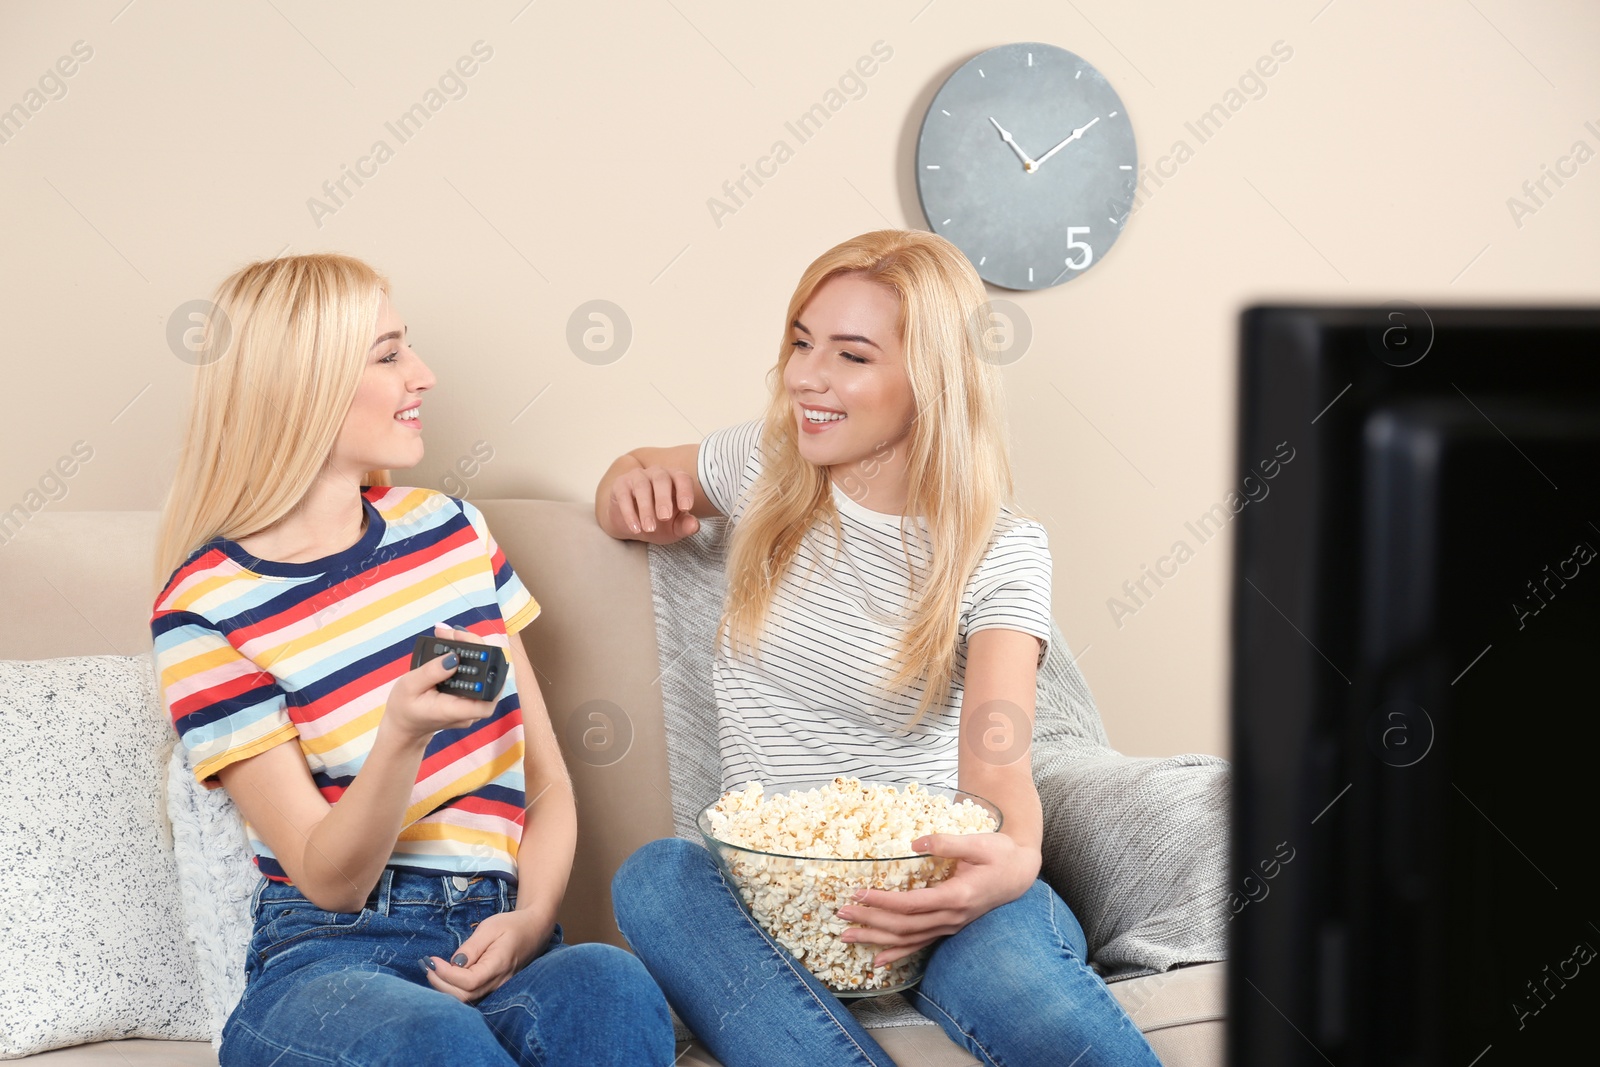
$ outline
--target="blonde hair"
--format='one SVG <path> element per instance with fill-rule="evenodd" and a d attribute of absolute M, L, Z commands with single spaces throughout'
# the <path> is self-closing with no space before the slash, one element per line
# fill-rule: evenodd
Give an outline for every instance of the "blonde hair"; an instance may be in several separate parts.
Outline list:
<path fill-rule="evenodd" d="M 968 259 L 948 241 L 929 232 L 885 230 L 863 234 L 829 249 L 806 269 L 788 305 L 777 364 L 769 373 L 770 398 L 761 435 L 762 467 L 728 547 L 729 591 L 717 636 L 760 657 L 756 646 L 780 580 L 815 522 L 828 521 L 840 546 L 842 533 L 827 468 L 811 464 L 798 453 L 798 431 L 783 376 L 791 353 L 789 328 L 820 285 L 838 275 L 852 273 L 891 287 L 899 295 L 899 331 L 916 412 L 906 439 L 908 480 L 902 542 L 910 577 L 907 613 L 887 690 L 905 692 L 920 682 L 925 686 L 911 724 L 948 700 L 953 679 L 961 602 L 967 582 L 987 553 L 1002 504 L 1011 505 L 1013 490 L 1001 380 L 996 366 L 983 356 L 987 296 Z M 926 566 L 919 574 L 905 537 L 917 516 L 927 517 Z"/>
<path fill-rule="evenodd" d="M 155 581 L 158 592 L 193 551 L 218 536 L 238 541 L 271 528 L 299 505 L 327 462 L 359 384 L 389 281 L 367 264 L 348 256 L 324 252 L 249 263 L 221 283 L 213 299 L 215 309 L 203 327 L 187 427 L 174 481 L 163 506 L 156 549 Z M 363 485 L 389 485 L 387 471 L 366 472 Z"/>

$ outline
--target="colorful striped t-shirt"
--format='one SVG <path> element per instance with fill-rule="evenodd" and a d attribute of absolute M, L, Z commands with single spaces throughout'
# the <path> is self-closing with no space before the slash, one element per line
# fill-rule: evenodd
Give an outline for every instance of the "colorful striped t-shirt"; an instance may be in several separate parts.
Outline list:
<path fill-rule="evenodd" d="M 536 618 L 541 608 L 516 576 L 475 505 L 426 488 L 374 486 L 361 489 L 367 527 L 355 546 L 317 561 L 286 563 L 256 559 L 234 541 L 218 537 L 195 551 L 174 573 L 155 602 L 151 623 L 157 672 L 173 725 L 202 784 L 218 788 L 217 770 L 295 738 L 322 795 L 335 804 L 360 770 L 372 746 L 392 682 L 408 671 L 413 643 L 439 620 L 505 649 L 509 637 Z M 523 720 L 514 670 L 507 678 L 492 715 L 467 727 L 438 731 L 428 743 L 389 865 L 426 873 L 490 875 L 516 882 L 518 847 L 524 822 Z M 277 859 L 246 822 L 260 873 L 278 882 L 290 881 Z"/>

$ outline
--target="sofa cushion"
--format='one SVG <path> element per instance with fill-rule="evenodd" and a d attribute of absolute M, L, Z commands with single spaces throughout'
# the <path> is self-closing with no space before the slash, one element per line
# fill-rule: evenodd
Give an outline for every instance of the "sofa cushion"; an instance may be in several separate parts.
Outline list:
<path fill-rule="evenodd" d="M 253 928 L 251 898 L 262 878 L 253 861 L 253 852 L 240 814 L 225 789 L 209 790 L 197 782 L 187 749 L 174 744 L 165 772 L 165 785 L 187 935 L 198 962 L 212 1047 L 220 1050 L 222 1029 L 244 992 L 246 955 Z"/>
<path fill-rule="evenodd" d="M 1095 965 L 1108 979 L 1149 974 L 1181 965 L 1226 959 L 1229 914 L 1226 902 L 1230 770 L 1226 761 L 1214 756 L 1186 755 L 1163 758 L 1132 758 L 1113 753 L 1072 758 L 1048 739 L 1036 739 L 1035 774 L 1045 815 L 1045 876 L 1071 905 L 1091 947 Z"/>
<path fill-rule="evenodd" d="M 0 811 L 0 851 L 9 866 L 0 884 L 0 939 L 13 963 L 0 970 L 0 1057 L 12 1057 L 87 1041 L 121 1037 L 197 1039 L 208 1035 L 196 962 L 185 934 L 176 867 L 163 810 L 163 766 L 175 738 L 160 706 L 149 656 L 107 656 L 0 662 Z"/>
<path fill-rule="evenodd" d="M 28 1067 L 218 1067 L 218 1054 L 208 1043 L 201 1041 L 173 1041 L 138 1039 L 120 1040 L 79 1045 L 39 1054 L 27 1060 Z"/>

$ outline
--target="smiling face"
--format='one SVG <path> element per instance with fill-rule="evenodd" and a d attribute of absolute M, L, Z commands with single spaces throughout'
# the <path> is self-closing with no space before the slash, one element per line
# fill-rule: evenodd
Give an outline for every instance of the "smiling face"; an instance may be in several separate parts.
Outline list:
<path fill-rule="evenodd" d="M 873 510 L 895 513 L 904 502 L 905 449 L 899 445 L 909 432 L 916 411 L 899 331 L 900 297 L 893 288 L 856 272 L 834 276 L 817 287 L 790 327 L 790 353 L 783 376 L 798 427 L 800 454 L 809 462 L 829 469 L 831 478 L 859 502 Z M 870 458 L 873 477 L 864 481 L 860 472 Z"/>
<path fill-rule="evenodd" d="M 421 427 L 421 394 L 437 383 L 434 375 L 406 341 L 406 327 L 383 293 L 373 342 L 367 354 L 361 378 L 353 401 L 334 444 L 330 461 L 336 468 L 356 476 L 367 471 L 413 468 L 424 455 Z"/>

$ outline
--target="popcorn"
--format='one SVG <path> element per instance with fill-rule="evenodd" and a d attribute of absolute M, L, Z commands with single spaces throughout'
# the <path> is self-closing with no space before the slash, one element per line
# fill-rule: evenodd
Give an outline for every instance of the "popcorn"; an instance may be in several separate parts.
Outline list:
<path fill-rule="evenodd" d="M 724 871 L 755 919 L 832 991 L 845 994 L 902 989 L 920 976 L 932 946 L 877 969 L 871 963 L 881 946 L 840 941 L 839 935 L 854 924 L 836 916 L 837 909 L 852 904 L 857 889 L 909 890 L 938 884 L 954 870 L 955 860 L 915 854 L 910 843 L 924 835 L 993 832 L 999 827 L 991 811 L 967 798 L 954 802 L 913 783 L 902 789 L 840 776 L 821 787 L 766 796 L 760 781 L 748 781 L 743 790 L 730 790 L 703 812 L 701 824 Z"/>

